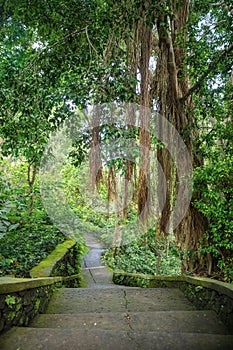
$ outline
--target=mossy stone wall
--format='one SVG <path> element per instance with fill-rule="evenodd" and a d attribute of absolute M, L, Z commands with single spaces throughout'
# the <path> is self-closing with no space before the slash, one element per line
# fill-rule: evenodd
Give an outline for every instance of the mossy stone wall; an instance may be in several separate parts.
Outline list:
<path fill-rule="evenodd" d="M 68 276 L 80 273 L 81 266 L 80 261 L 80 248 L 77 242 L 68 238 L 64 243 L 59 244 L 51 254 L 42 261 L 30 271 L 30 277 L 39 277 L 60 276 Z"/>
<path fill-rule="evenodd" d="M 158 277 L 139 274 L 121 273 L 113 273 L 113 282 L 122 285 L 146 288 L 178 288 L 182 290 L 187 298 L 195 305 L 197 309 L 207 309 L 212 310 L 217 313 L 218 316 L 231 332 L 233 332 L 233 285 L 208 278 L 181 276 L 176 277 L 156 276 Z"/>
<path fill-rule="evenodd" d="M 82 282 L 80 272 L 81 268 L 80 257 L 81 252 L 80 247 L 77 242 L 69 239 L 63 243 L 58 245 L 54 251 L 40 263 L 30 271 L 30 276 L 33 278 L 26 278 L 0 277 L 0 333 L 9 329 L 13 326 L 27 326 L 34 317 L 39 313 L 44 312 L 55 289 L 62 286 L 71 287 L 80 287 Z"/>
<path fill-rule="evenodd" d="M 53 284 L 39 287 L 31 289 L 26 289 L 21 291 L 10 293 L 0 295 L 0 333 L 9 329 L 13 326 L 27 326 L 34 317 L 39 313 L 44 312 L 52 295 L 54 290 L 59 284 L 55 283 Z"/>

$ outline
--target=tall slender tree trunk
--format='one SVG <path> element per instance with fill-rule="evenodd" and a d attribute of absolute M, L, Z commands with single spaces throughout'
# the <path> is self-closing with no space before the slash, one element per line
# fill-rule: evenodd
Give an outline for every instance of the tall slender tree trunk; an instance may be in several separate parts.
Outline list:
<path fill-rule="evenodd" d="M 89 164 L 91 179 L 91 187 L 92 191 L 94 191 L 96 185 L 97 189 L 98 189 L 100 183 L 103 178 L 103 170 L 101 156 L 100 152 L 101 152 L 100 146 L 101 140 L 100 133 L 100 129 L 101 117 L 98 104 L 95 107 L 95 111 L 94 116 L 92 122 L 92 146 L 90 151 L 89 160 Z"/>
<path fill-rule="evenodd" d="M 37 166 L 34 164 L 30 163 L 28 166 L 28 179 L 27 177 L 29 188 L 30 201 L 29 212 L 29 216 L 32 216 L 34 207 L 34 191 L 33 186 L 35 182 L 37 173 Z"/>
<path fill-rule="evenodd" d="M 140 89 L 140 137 L 141 159 L 142 161 L 139 173 L 138 188 L 138 212 L 141 223 L 146 226 L 150 208 L 150 148 L 151 144 L 150 135 L 150 123 L 151 119 L 150 110 L 149 78 L 149 61 L 151 56 L 152 44 L 152 29 L 148 27 L 147 28 L 145 15 L 142 16 L 141 37 L 140 71 L 141 76 Z"/>
<path fill-rule="evenodd" d="M 128 208 L 129 194 L 129 185 L 130 181 L 133 182 L 133 174 L 135 167 L 135 163 L 132 161 L 133 157 L 131 153 L 131 145 L 133 150 L 134 146 L 134 141 L 129 141 L 127 152 L 126 167 L 126 169 L 124 181 L 124 188 L 123 209 L 123 218 L 126 219 L 127 217 Z M 133 130 L 133 126 L 135 123 L 135 108 L 134 104 L 129 104 L 127 107 L 127 131 L 129 132 Z"/>

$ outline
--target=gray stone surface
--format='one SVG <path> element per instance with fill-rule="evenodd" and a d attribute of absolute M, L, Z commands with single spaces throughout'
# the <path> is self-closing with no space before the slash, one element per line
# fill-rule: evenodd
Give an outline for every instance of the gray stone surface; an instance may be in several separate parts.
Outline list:
<path fill-rule="evenodd" d="M 101 260 L 101 255 L 104 251 L 104 248 L 103 248 L 101 243 L 92 235 L 88 234 L 86 234 L 85 238 L 87 247 L 89 248 L 88 256 L 84 256 L 83 261 L 83 268 L 95 267 L 104 266 L 103 262 Z"/>
<path fill-rule="evenodd" d="M 159 311 L 182 310 L 194 310 L 193 305 L 185 298 L 180 290 L 176 289 L 168 289 L 160 288 L 152 289 L 130 288 L 119 287 L 110 289 L 108 288 L 88 288 L 90 289 L 82 288 L 78 289 L 74 288 L 67 288 L 58 290 L 54 295 L 47 310 L 47 313 L 67 313 L 102 312 L 147 311 Z"/>
<path fill-rule="evenodd" d="M 106 268 L 101 260 L 101 256 L 104 251 L 100 242 L 91 234 L 88 234 L 85 236 L 86 240 L 86 244 L 89 249 L 88 255 L 83 257 L 83 262 L 82 266 L 83 268 L 82 273 L 85 283 L 85 288 L 96 288 L 101 287 L 101 285 L 109 286 L 113 285 L 112 278 L 112 273 Z"/>
<path fill-rule="evenodd" d="M 99 266 L 101 267 L 83 268 L 82 270 L 82 274 L 85 281 L 85 287 L 88 288 L 95 288 L 99 285 L 103 285 L 108 286 L 114 285 L 115 288 L 117 286 L 113 284 L 112 279 L 112 273 L 103 266 Z"/>
<path fill-rule="evenodd" d="M 143 331 L 166 332 L 169 328 L 169 332 L 196 333 L 209 333 L 226 334 L 227 332 L 225 327 L 217 318 L 215 314 L 211 311 L 167 311 L 145 312 L 117 312 L 99 313 L 95 312 L 91 313 L 67 314 L 42 314 L 30 325 L 37 328 L 61 328 L 86 329 L 119 330 L 123 330 L 127 331 L 131 330 L 138 331 Z"/>
<path fill-rule="evenodd" d="M 233 350 L 233 335 L 229 335 L 225 327 L 212 311 L 199 311 L 187 300 L 179 289 L 153 288 L 149 289 L 135 288 L 114 285 L 111 280 L 112 273 L 104 267 L 100 261 L 100 257 L 102 252 L 100 243 L 93 237 L 89 235 L 87 241 L 90 251 L 89 256 L 84 258 L 83 267 L 83 276 L 86 282 L 86 288 L 65 288 L 57 290 L 48 306 L 46 314 L 41 315 L 28 327 L 15 328 L 3 335 L 0 339 L 0 350 L 32 350 L 37 349 L 52 350 L 159 350 Z"/>
<path fill-rule="evenodd" d="M 232 350 L 233 336 L 190 333 L 170 333 L 144 332 L 99 330 L 86 330 L 68 329 L 18 328 L 12 330 L 0 339 L 0 350 L 34 350 L 38 349 L 49 350 L 130 350 L 205 350 Z"/>

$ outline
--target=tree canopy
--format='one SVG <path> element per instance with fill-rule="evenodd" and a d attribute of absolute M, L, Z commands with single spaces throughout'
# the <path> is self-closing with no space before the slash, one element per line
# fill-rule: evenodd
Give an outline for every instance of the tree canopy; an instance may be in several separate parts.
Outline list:
<path fill-rule="evenodd" d="M 156 237 L 172 237 L 183 253 L 183 272 L 204 273 L 211 275 L 219 274 L 228 280 L 232 277 L 232 211 L 232 139 L 233 57 L 233 6 L 230 0 L 217 1 L 181 0 L 154 1 L 150 0 L 123 0 L 115 2 L 108 0 L 70 0 L 0 1 L 1 22 L 0 39 L 0 133 L 2 140 L 2 154 L 27 158 L 30 175 L 37 172 L 43 152 L 51 133 L 59 129 L 64 121 L 72 120 L 78 109 L 85 110 L 91 105 L 104 105 L 114 102 L 140 106 L 138 125 L 135 121 L 135 110 L 130 109 L 123 126 L 118 119 L 108 125 L 101 114 L 95 113 L 93 128 L 84 127 L 73 146 L 72 163 L 79 168 L 88 158 L 94 187 L 101 193 L 101 185 L 107 188 L 107 198 L 116 201 L 115 226 L 116 239 L 114 244 L 120 246 L 123 224 L 133 212 L 139 219 L 139 223 L 146 230 L 148 226 L 147 220 L 151 211 L 151 202 L 155 199 L 161 202 L 162 209 L 154 213 L 155 221 L 152 226 Z M 178 133 L 189 153 L 193 170 L 194 184 L 192 198 L 181 222 L 175 227 L 174 210 L 181 180 L 177 166 L 178 153 L 172 153 L 168 143 L 162 141 L 160 136 L 168 133 L 165 123 L 158 124 L 157 137 L 149 132 L 151 124 L 151 109 L 156 110 Z M 102 160 L 101 146 L 121 138 L 129 145 L 137 144 L 140 153 L 140 162 L 131 159 L 118 159 L 107 163 Z M 123 210 L 119 210 L 119 194 L 117 188 L 117 180 L 119 176 L 124 178 Z M 128 208 L 126 204 L 129 196 L 128 181 L 133 183 L 133 205 Z M 160 166 L 155 169 L 151 154 L 153 148 Z M 174 141 L 174 132 L 171 127 L 166 139 Z M 182 145 L 176 144 L 182 158 Z M 183 175 L 186 164 L 182 163 L 180 170 Z"/>

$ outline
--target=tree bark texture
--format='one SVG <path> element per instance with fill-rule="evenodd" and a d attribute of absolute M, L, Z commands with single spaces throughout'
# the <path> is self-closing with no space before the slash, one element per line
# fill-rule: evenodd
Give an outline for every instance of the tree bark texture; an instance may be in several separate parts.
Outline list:
<path fill-rule="evenodd" d="M 185 26 L 187 22 L 189 14 L 189 1 L 181 1 L 174 0 L 169 2 L 173 15 L 170 19 L 167 15 L 159 15 L 157 22 L 157 28 L 159 39 L 159 50 L 156 75 L 157 99 L 159 113 L 170 122 L 182 137 L 185 129 L 192 121 L 192 98 L 191 94 L 185 101 L 182 101 L 183 96 L 187 96 L 189 89 L 189 84 L 187 72 L 185 68 L 185 63 L 186 53 L 180 40 L 181 36 L 184 44 L 187 39 L 187 34 Z M 206 224 L 205 220 L 201 214 L 191 203 L 184 217 L 178 226 L 174 228 L 175 239 L 184 253 L 183 272 L 201 269 L 206 265 L 210 264 L 209 260 L 204 261 L 202 257 L 196 252 L 200 246 L 200 242 L 203 238 Z M 171 152 L 165 147 L 158 150 L 158 160 L 164 173 L 166 180 L 166 189 L 160 173 L 158 180 L 158 187 L 159 191 L 166 194 L 166 199 L 165 204 L 162 210 L 160 221 L 160 231 L 168 236 L 169 230 L 168 223 L 169 221 L 179 185 L 179 179 L 177 174 L 176 161 L 172 156 L 177 151 Z M 185 143 L 191 157 L 193 153 L 193 147 L 192 134 L 185 138 Z M 171 143 L 174 138 L 171 131 L 163 128 L 163 123 L 160 123 L 159 133 L 171 132 L 169 136 Z M 179 144 L 173 146 L 179 149 Z M 168 148 L 172 150 L 172 143 Z M 186 166 L 185 163 L 178 166 Z M 192 157 L 193 165 L 195 161 Z M 171 181 L 176 177 L 176 181 Z M 192 130 L 190 126 L 189 130 Z"/>
<path fill-rule="evenodd" d="M 141 153 L 141 165 L 139 173 L 138 188 L 138 214 L 141 222 L 145 227 L 146 225 L 149 214 L 150 206 L 150 147 L 151 143 L 150 138 L 150 111 L 149 76 L 149 61 L 151 56 L 152 42 L 152 32 L 151 28 L 148 28 L 145 22 L 145 18 L 143 15 L 142 19 L 141 34 L 141 42 L 140 65 L 139 70 L 141 75 L 140 90 L 140 140 L 139 138 Z"/>

